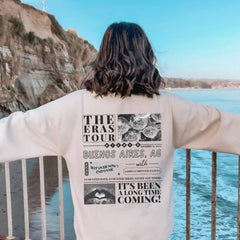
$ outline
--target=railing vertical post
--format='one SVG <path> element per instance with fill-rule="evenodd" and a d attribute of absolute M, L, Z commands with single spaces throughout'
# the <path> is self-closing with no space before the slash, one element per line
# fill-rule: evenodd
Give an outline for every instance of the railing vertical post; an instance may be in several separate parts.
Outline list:
<path fill-rule="evenodd" d="M 42 240 L 46 240 L 46 217 L 45 200 L 45 188 L 44 171 L 44 166 L 43 157 L 39 157 L 39 162 L 40 180 L 40 185 L 41 203 L 41 209 L 42 227 Z"/>
<path fill-rule="evenodd" d="M 240 239 L 240 157 L 239 155 L 238 166 L 238 226 L 237 235 L 237 239 Z"/>
<path fill-rule="evenodd" d="M 186 240 L 190 240 L 190 207 L 190 177 L 191 159 L 191 151 L 192 150 L 188 149 L 186 151 Z"/>
<path fill-rule="evenodd" d="M 9 162 L 5 162 L 5 173 L 6 189 L 7 205 L 7 209 L 8 225 L 8 234 L 7 239 L 15 239 L 15 237 L 13 235 L 12 218 L 12 211 L 11 194 L 10 181 L 10 177 Z"/>
<path fill-rule="evenodd" d="M 216 152 L 213 152 L 212 155 L 212 194 L 211 211 L 211 240 L 215 240 L 216 238 L 216 184 L 217 166 L 217 156 Z"/>
<path fill-rule="evenodd" d="M 64 220 L 63 203 L 63 193 L 62 176 L 62 157 L 60 156 L 58 156 L 58 177 L 59 193 L 59 203 L 60 219 L 60 240 L 64 240 Z"/>
<path fill-rule="evenodd" d="M 26 159 L 23 159 L 22 162 L 22 170 L 23 188 L 23 192 L 24 210 L 24 215 L 25 233 L 25 240 L 30 240 L 29 227 L 29 214 L 28 201 L 27 178 L 26 163 Z"/>

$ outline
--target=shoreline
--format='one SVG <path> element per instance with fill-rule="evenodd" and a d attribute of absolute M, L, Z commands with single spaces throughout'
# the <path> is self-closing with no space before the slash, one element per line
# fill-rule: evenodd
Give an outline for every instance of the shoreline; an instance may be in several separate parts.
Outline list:
<path fill-rule="evenodd" d="M 180 90 L 178 91 L 187 90 L 221 90 L 230 89 L 228 90 L 233 89 L 231 90 L 236 89 L 240 89 L 240 87 L 234 87 L 236 88 L 232 87 L 228 87 L 230 88 L 225 87 L 219 88 L 221 87 L 217 88 L 193 88 L 189 87 L 191 88 L 167 88 L 161 89 L 165 91 L 170 91 L 174 90 L 174 91 L 178 90 L 176 91 Z"/>

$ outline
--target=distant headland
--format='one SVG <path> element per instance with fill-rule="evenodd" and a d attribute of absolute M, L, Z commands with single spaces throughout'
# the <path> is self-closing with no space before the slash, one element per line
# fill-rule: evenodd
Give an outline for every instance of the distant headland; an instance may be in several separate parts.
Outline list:
<path fill-rule="evenodd" d="M 165 85 L 165 89 L 212 89 L 227 89 L 240 88 L 240 79 L 238 80 L 233 80 L 213 79 L 196 79 L 192 78 L 190 79 L 176 78 L 172 78 L 164 77 Z"/>

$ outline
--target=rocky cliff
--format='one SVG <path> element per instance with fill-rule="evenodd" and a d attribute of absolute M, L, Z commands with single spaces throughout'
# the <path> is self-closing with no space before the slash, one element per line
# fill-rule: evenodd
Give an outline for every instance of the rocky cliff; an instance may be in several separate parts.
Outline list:
<path fill-rule="evenodd" d="M 86 40 L 78 36 L 74 30 L 70 30 L 64 31 L 53 15 L 42 11 L 16 0 L 0 0 L 0 98 L 0 117 L 6 116 L 12 112 L 19 110 L 24 111 L 28 109 L 34 108 L 80 88 L 83 77 L 89 69 L 88 65 L 95 57 L 96 51 L 92 45 Z"/>

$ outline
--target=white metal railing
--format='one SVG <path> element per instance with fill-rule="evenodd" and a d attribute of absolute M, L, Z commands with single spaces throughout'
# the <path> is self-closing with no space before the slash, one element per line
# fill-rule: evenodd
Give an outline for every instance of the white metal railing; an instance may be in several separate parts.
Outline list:
<path fill-rule="evenodd" d="M 46 240 L 47 238 L 46 226 L 45 189 L 44 166 L 44 161 L 43 157 L 38 157 L 39 162 L 40 184 L 41 212 L 42 234 L 42 240 Z M 190 189 L 191 185 L 190 183 L 191 161 L 191 150 L 187 148 L 186 153 L 186 240 L 190 240 Z M 23 191 L 24 213 L 25 240 L 30 240 L 29 223 L 28 193 L 27 180 L 26 159 L 21 160 L 22 164 Z M 7 239 L 16 239 L 13 235 L 12 212 L 11 189 L 10 182 L 10 178 L 9 163 L 5 161 L 5 174 L 6 186 L 7 208 L 8 234 Z M 211 215 L 212 219 L 211 228 L 212 230 L 211 239 L 214 240 L 216 239 L 216 173 L 217 169 L 216 166 L 217 154 L 212 152 L 212 208 Z M 59 199 L 59 206 L 60 228 L 60 240 L 64 240 L 64 225 L 63 202 L 63 172 L 62 157 L 58 156 L 57 158 L 58 166 L 58 177 Z M 237 239 L 240 239 L 240 155 L 239 158 L 238 189 L 238 226 Z"/>
<path fill-rule="evenodd" d="M 7 210 L 8 224 L 8 239 L 14 239 L 13 235 L 12 226 L 12 213 L 11 196 L 10 181 L 10 177 L 9 164 L 7 161 L 5 164 L 5 174 L 6 188 L 7 204 Z"/>
<path fill-rule="evenodd" d="M 40 184 L 41 211 L 42 233 L 42 240 L 47 240 L 46 226 L 46 222 L 45 193 L 45 187 L 44 168 L 44 164 L 43 157 L 38 158 L 39 162 Z M 11 239 L 17 239 L 13 235 L 12 207 L 11 195 L 10 176 L 9 166 L 9 162 L 5 162 L 5 173 L 6 187 L 7 209 L 8 233 L 8 235 L 6 239 L 10 240 Z M 27 178 L 26 159 L 21 160 L 22 164 L 23 191 L 24 213 L 25 240 L 30 240 L 29 223 L 29 218 L 28 197 Z M 58 177 L 59 199 L 59 206 L 60 228 L 60 240 L 64 240 L 64 224 L 63 201 L 63 186 L 62 161 L 62 157 L 58 156 L 57 158 L 58 162 Z"/>
<path fill-rule="evenodd" d="M 30 240 L 29 225 L 29 221 L 28 204 L 28 199 L 27 182 L 27 178 L 26 163 L 26 159 L 23 159 L 22 162 L 22 170 L 23 186 L 23 193 L 24 209 L 24 218 L 25 236 L 25 240 Z"/>

